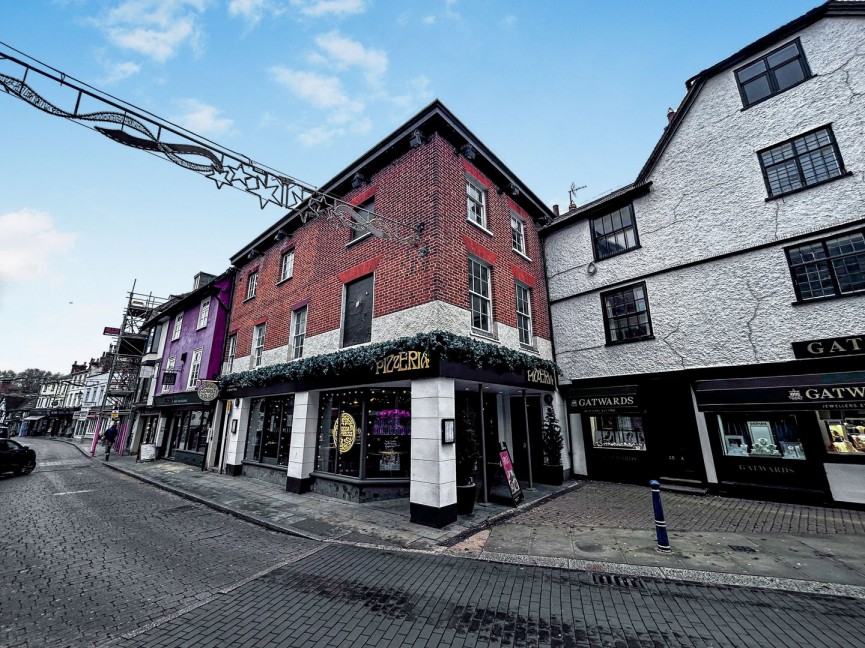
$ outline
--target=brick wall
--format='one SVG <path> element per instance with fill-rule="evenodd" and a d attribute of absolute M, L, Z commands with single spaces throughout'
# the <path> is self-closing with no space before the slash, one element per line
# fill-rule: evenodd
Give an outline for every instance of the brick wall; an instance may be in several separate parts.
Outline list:
<path fill-rule="evenodd" d="M 513 265 L 534 278 L 533 301 L 533 325 L 537 336 L 550 338 L 542 266 L 536 228 L 531 218 L 527 219 L 527 250 L 530 263 L 511 250 L 510 219 L 506 195 L 498 195 L 494 188 L 488 192 L 488 223 L 494 236 L 489 236 L 466 222 L 465 173 L 462 161 L 449 143 L 435 135 L 422 146 L 413 149 L 371 177 L 368 183 L 342 197 L 349 202 L 368 199 L 374 191 L 375 211 L 396 219 L 407 227 L 398 231 L 405 235 L 420 222 L 427 224 L 421 242 L 429 247 L 429 256 L 423 257 L 414 246 L 369 237 L 349 245 L 350 231 L 319 218 L 301 226 L 291 237 L 273 244 L 264 254 L 238 268 L 229 333 L 237 333 L 237 358 L 250 354 L 253 325 L 267 321 L 265 351 L 289 344 L 291 310 L 294 305 L 308 301 L 307 337 L 340 328 L 344 278 L 362 275 L 352 270 L 363 264 L 375 265 L 374 317 L 379 317 L 438 299 L 468 309 L 467 249 L 461 236 L 468 236 L 497 253 L 493 281 L 495 319 L 516 327 Z M 278 284 L 282 254 L 291 249 L 295 250 L 293 278 Z M 247 301 L 247 278 L 253 270 L 259 271 L 256 296 Z M 405 336 L 413 331 L 393 331 L 393 337 Z"/>

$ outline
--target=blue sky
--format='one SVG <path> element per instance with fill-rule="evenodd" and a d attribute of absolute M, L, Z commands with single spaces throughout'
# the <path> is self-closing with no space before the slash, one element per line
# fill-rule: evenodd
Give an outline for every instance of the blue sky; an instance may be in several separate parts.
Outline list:
<path fill-rule="evenodd" d="M 433 99 L 439 98 L 546 203 L 567 206 L 570 183 L 588 186 L 577 194 L 580 203 L 632 181 L 663 130 L 667 108 L 679 105 L 686 79 L 818 4 L 812 0 L 555 2 L 503 0 L 32 0 L 0 2 L 0 41 L 93 86 L 315 186 L 322 184 Z M 66 372 L 73 362 L 100 355 L 110 341 L 101 335 L 104 326 L 119 326 L 127 290 L 165 296 L 190 290 L 195 272 L 223 272 L 230 256 L 283 213 L 272 204 L 262 211 L 256 198 L 226 187 L 218 192 L 209 180 L 150 155 L 118 145 L 88 129 L 41 112 L 8 95 L 0 94 L 0 179 L 0 369 L 39 368 Z"/>

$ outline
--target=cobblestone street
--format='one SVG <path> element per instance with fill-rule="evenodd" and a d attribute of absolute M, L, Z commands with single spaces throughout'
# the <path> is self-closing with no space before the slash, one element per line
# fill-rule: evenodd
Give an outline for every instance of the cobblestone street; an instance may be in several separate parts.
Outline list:
<path fill-rule="evenodd" d="M 40 465 L 30 477 L 0 479 L 0 510 L 8 522 L 0 534 L 2 575 L 0 645 L 12 647 L 61 646 L 181 647 L 210 646 L 713 646 L 858 646 L 865 601 L 844 597 L 692 583 L 605 573 L 496 563 L 414 551 L 384 551 L 346 544 L 321 543 L 270 532 L 166 493 L 109 470 L 82 456 L 75 447 L 46 440 L 28 440 L 37 450 Z M 588 485 L 522 515 L 543 524 L 567 513 L 566 499 L 592 487 Z M 623 503 L 610 516 L 621 524 L 629 508 Z M 859 524 L 849 514 L 837 512 L 852 530 Z"/>

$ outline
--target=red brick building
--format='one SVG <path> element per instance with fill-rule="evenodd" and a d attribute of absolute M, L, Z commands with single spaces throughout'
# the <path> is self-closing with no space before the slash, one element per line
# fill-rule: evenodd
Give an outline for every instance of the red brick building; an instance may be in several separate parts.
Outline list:
<path fill-rule="evenodd" d="M 320 188 L 337 202 L 327 214 L 308 215 L 303 206 L 287 215 L 231 257 L 237 270 L 224 371 L 228 413 L 220 427 L 215 461 L 231 472 L 272 479 L 295 491 L 309 490 L 362 501 L 410 495 L 413 519 L 438 526 L 455 520 L 456 480 L 453 443 L 442 442 L 442 419 L 459 419 L 458 411 L 469 409 L 479 428 L 483 424 L 487 463 L 497 462 L 500 441 L 508 443 L 519 478 L 529 480 L 532 467 L 540 471 L 541 395 L 555 391 L 543 254 L 536 230 L 553 215 L 521 181 L 438 101 L 433 103 Z M 478 479 L 488 484 L 492 476 L 479 469 Z"/>

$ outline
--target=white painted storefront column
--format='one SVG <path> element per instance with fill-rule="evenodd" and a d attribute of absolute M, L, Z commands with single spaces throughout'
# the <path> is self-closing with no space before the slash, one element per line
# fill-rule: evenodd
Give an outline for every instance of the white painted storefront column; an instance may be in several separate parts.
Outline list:
<path fill-rule="evenodd" d="M 411 459 L 410 506 L 412 522 L 440 528 L 457 520 L 456 498 L 455 444 L 442 444 L 441 420 L 455 418 L 455 407 L 454 380 L 450 378 L 434 378 L 411 381 Z"/>
<path fill-rule="evenodd" d="M 227 434 L 225 458 L 225 474 L 236 476 L 241 474 L 243 457 L 245 449 L 247 427 L 249 418 L 250 398 L 242 398 L 239 405 L 232 406 L 230 415 L 231 419 Z M 236 433 L 232 433 L 232 429 L 236 429 Z"/>
<path fill-rule="evenodd" d="M 309 490 L 311 481 L 310 474 L 314 466 L 318 426 L 319 392 L 297 392 L 295 396 L 293 414 L 286 490 L 295 493 L 302 493 Z"/>

